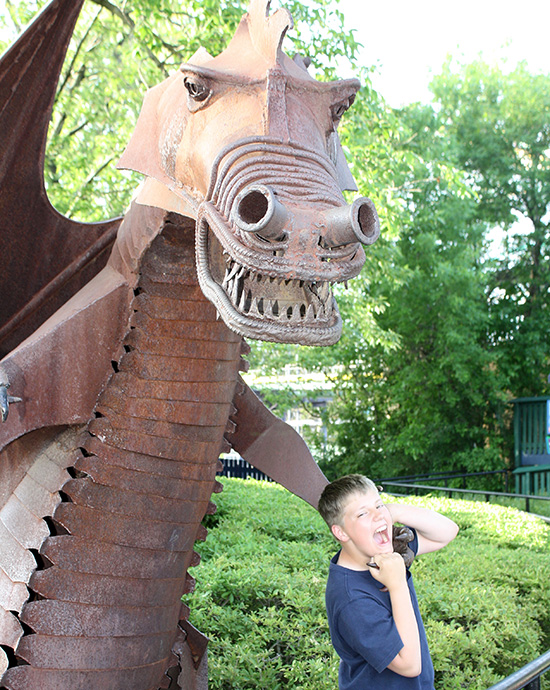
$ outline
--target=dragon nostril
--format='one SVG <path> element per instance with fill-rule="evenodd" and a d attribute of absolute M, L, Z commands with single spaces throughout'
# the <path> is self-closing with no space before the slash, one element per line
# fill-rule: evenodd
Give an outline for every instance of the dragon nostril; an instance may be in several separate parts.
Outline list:
<path fill-rule="evenodd" d="M 287 217 L 286 209 L 278 200 L 271 189 L 263 185 L 255 185 L 240 192 L 235 201 L 232 213 L 232 219 L 236 226 L 245 232 L 253 233 L 264 241 L 283 241 L 286 235 L 284 228 Z"/>
<path fill-rule="evenodd" d="M 378 216 L 374 205 L 370 199 L 362 197 L 355 200 L 351 206 L 340 206 L 324 211 L 322 220 L 326 227 L 320 242 L 321 246 L 330 247 L 344 246 L 359 242 L 365 245 L 370 245 L 378 238 L 380 231 Z"/>
<path fill-rule="evenodd" d="M 244 223 L 248 225 L 254 225 L 261 222 L 265 217 L 268 211 L 269 203 L 265 195 L 260 190 L 252 190 L 241 198 L 237 209 L 237 213 Z"/>
<path fill-rule="evenodd" d="M 366 238 L 373 241 L 378 237 L 380 232 L 378 216 L 374 206 L 371 201 L 367 199 L 358 205 L 357 214 L 357 220 L 361 231 Z"/>

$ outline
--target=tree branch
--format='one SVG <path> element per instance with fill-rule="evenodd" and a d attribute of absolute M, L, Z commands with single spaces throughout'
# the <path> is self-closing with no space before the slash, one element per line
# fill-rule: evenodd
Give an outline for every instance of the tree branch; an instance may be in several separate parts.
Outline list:
<path fill-rule="evenodd" d="M 77 59 L 93 27 L 99 16 L 101 8 L 96 14 L 85 33 L 81 40 L 77 46 L 73 56 L 70 64 L 66 72 L 65 76 L 58 89 L 56 95 L 56 102 L 63 91 L 72 73 Z"/>
<path fill-rule="evenodd" d="M 66 214 L 70 217 L 75 207 L 82 197 L 85 189 L 113 160 L 115 156 L 111 156 L 102 163 L 94 172 L 89 175 L 81 186 L 78 192 L 75 196 L 71 205 Z"/>
<path fill-rule="evenodd" d="M 131 30 L 133 32 L 135 28 L 135 24 L 129 15 L 121 10 L 115 5 L 108 0 L 91 0 L 93 2 L 101 7 L 106 9 L 114 15 L 123 21 Z"/>
<path fill-rule="evenodd" d="M 121 19 L 124 24 L 130 28 L 130 32 L 133 33 L 135 29 L 135 23 L 128 14 L 120 9 L 108 0 L 91 0 L 96 4 L 107 10 L 120 19 Z M 163 64 L 150 49 L 147 45 L 142 44 L 148 56 L 161 72 L 166 76 L 169 76 Z"/>

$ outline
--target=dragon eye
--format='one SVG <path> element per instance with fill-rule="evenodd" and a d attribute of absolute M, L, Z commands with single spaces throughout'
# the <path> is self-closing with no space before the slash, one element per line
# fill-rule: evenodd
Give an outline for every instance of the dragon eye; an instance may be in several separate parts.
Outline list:
<path fill-rule="evenodd" d="M 352 96 L 332 106 L 331 111 L 332 118 L 334 123 L 338 124 L 340 120 L 343 115 L 351 106 L 353 102 L 355 97 Z"/>
<path fill-rule="evenodd" d="M 184 85 L 188 92 L 190 98 L 197 102 L 201 102 L 206 100 L 210 94 L 210 90 L 207 85 L 195 77 L 186 76 L 184 79 Z"/>

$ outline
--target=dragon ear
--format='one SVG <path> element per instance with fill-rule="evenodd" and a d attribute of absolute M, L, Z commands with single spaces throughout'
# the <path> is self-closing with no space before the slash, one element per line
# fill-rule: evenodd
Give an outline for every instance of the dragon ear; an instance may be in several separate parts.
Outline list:
<path fill-rule="evenodd" d="M 154 178 L 171 188 L 174 184 L 174 179 L 170 177 L 167 171 L 167 161 L 163 156 L 161 144 L 165 123 L 170 120 L 179 107 L 183 105 L 183 87 L 181 75 L 179 72 L 147 91 L 136 126 L 129 143 L 117 165 L 118 168 L 133 170 Z"/>
<path fill-rule="evenodd" d="M 351 172 L 338 136 L 336 140 L 334 144 L 335 152 L 335 164 L 338 182 L 342 191 L 346 190 L 355 192 L 359 191 L 357 185 Z"/>
<path fill-rule="evenodd" d="M 199 66 L 204 64 L 214 59 L 213 57 L 205 48 L 201 46 L 186 63 Z"/>

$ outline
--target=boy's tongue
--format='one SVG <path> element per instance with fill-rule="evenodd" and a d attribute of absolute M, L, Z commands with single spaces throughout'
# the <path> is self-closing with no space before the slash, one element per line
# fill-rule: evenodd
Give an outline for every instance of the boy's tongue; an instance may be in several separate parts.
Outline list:
<path fill-rule="evenodd" d="M 382 530 L 384 531 L 376 532 L 373 537 L 373 538 L 376 543 L 380 545 L 383 545 L 389 542 L 389 538 L 388 536 L 387 529 Z"/>

